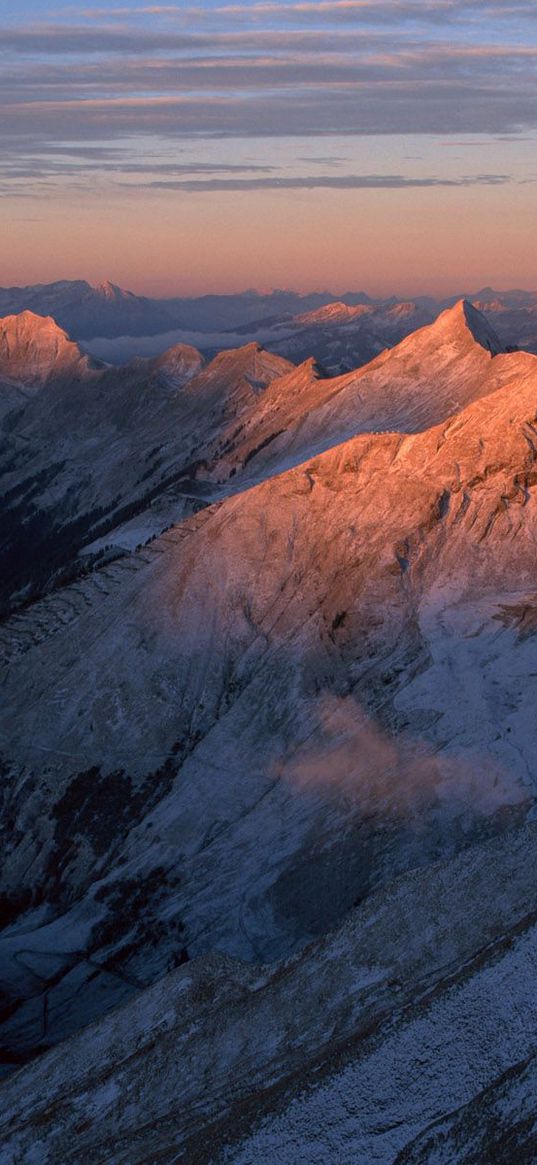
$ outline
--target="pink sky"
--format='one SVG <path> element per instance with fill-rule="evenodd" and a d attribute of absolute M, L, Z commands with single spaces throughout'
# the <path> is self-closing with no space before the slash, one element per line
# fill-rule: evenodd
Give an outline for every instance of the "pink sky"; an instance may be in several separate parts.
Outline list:
<path fill-rule="evenodd" d="M 369 0 L 218 2 L 93 7 L 75 0 L 54 11 L 35 0 L 20 0 L 3 15 L 2 40 L 6 52 L 0 125 L 3 284 L 85 277 L 96 282 L 105 277 L 139 292 L 170 294 L 281 286 L 343 290 L 362 286 L 377 294 L 457 291 L 485 285 L 537 285 L 534 249 L 537 119 L 537 25 L 534 0 Z"/>

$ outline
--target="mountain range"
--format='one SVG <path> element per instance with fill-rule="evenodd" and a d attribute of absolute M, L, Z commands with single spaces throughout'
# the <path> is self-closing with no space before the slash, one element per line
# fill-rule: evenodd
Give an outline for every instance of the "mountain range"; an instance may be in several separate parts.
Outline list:
<path fill-rule="evenodd" d="M 50 316 L 76 340 L 82 341 L 94 356 L 115 363 L 124 363 L 136 355 L 157 355 L 177 342 L 194 342 L 207 354 L 248 341 L 262 342 L 264 346 L 298 363 L 312 356 L 333 376 L 367 363 L 386 347 L 391 347 L 420 326 L 432 321 L 444 310 L 465 297 L 487 317 L 505 345 L 511 345 L 537 352 L 537 292 L 519 290 L 499 291 L 487 286 L 471 293 L 444 298 L 420 296 L 412 300 L 374 298 L 361 291 L 336 296 L 328 290 L 306 294 L 279 290 L 266 293 L 247 291 L 240 294 L 153 299 L 124 290 L 107 280 L 95 287 L 84 280 L 64 281 L 26 287 L 0 288 L 0 317 L 28 310 L 43 316 Z"/>
<path fill-rule="evenodd" d="M 90 358 L 59 324 L 26 307 L 0 321 L 2 541 L 2 847 L 0 956 L 2 1065 L 0 1160 L 25 1165 L 197 1163 L 448 1165 L 534 1161 L 537 932 L 535 737 L 537 674 L 535 547 L 537 543 L 537 356 L 503 333 L 508 312 L 532 312 L 532 303 L 513 301 L 494 312 L 464 299 L 445 306 L 352 303 L 311 304 L 293 315 L 294 336 L 267 349 L 254 340 L 214 355 L 186 344 L 118 367 Z M 304 351 L 307 336 L 374 328 L 393 339 L 352 370 Z"/>

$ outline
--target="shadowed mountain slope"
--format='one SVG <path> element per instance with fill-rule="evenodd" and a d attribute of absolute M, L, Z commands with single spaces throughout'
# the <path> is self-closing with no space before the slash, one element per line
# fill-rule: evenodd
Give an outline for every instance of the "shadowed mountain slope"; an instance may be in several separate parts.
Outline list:
<path fill-rule="evenodd" d="M 271 379 L 289 370 L 290 363 L 253 345 L 223 353 L 205 367 L 199 353 L 187 346 L 177 346 L 156 361 L 136 361 L 122 369 L 108 368 L 95 375 L 90 388 L 71 377 L 51 380 L 43 391 L 7 419 L 0 468 L 4 504 L 0 531 L 7 567 L 2 582 L 2 598 L 6 605 L 33 597 L 45 586 L 76 570 L 79 552 L 100 537 L 99 549 L 113 541 L 108 532 L 142 513 L 148 517 L 126 535 L 127 548 L 137 545 L 196 507 L 199 491 L 176 491 L 176 483 L 191 477 L 226 424 L 235 425 L 240 412 L 257 399 Z M 161 509 L 155 509 L 155 501 L 161 498 Z"/>
<path fill-rule="evenodd" d="M 526 814 L 534 802 L 535 607 L 537 383 L 516 381 L 421 435 L 363 435 L 187 520 L 140 552 L 37 604 L 1 629 L 5 663 L 3 739 L 6 768 L 3 893 L 6 915 L 14 923 L 1 937 L 7 1006 L 3 1040 L 16 1056 L 59 1037 L 162 973 L 181 956 L 217 949 L 256 961 L 282 956 L 336 923 L 351 906 L 407 868 L 428 862 L 506 828 Z M 13 836 L 9 823 L 23 803 L 24 829 Z"/>
<path fill-rule="evenodd" d="M 531 1165 L 535 1145 L 534 1044 L 536 1014 L 532 986 L 537 960 L 535 885 L 531 873 L 536 855 L 535 825 L 404 877 L 353 910 L 343 926 L 277 967 L 249 967 L 214 954 L 175 971 L 108 1016 L 14 1076 L 3 1085 L 0 1135 L 5 1159 L 31 1165 L 38 1153 L 43 1165 L 74 1165 L 83 1159 L 98 1165 L 116 1165 L 250 1163 L 347 1164 L 349 1157 L 381 1165 L 467 1165 L 471 1162 Z"/>

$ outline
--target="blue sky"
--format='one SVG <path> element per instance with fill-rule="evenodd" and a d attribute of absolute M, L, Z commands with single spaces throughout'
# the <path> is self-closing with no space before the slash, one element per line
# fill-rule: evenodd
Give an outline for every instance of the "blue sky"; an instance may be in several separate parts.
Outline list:
<path fill-rule="evenodd" d="M 537 176 L 535 145 L 537 126 L 537 3 L 533 0 L 266 0 L 258 3 L 205 1 L 195 4 L 51 4 L 38 0 L 3 1 L 0 37 L 0 191 L 4 220 L 11 222 L 7 261 L 8 275 L 16 280 L 61 269 L 51 247 L 61 224 L 67 237 L 62 270 L 96 266 L 95 239 L 112 240 L 113 273 L 129 277 L 126 246 L 135 242 L 148 259 L 152 223 L 165 221 L 173 233 L 170 262 L 198 260 L 194 281 L 211 287 L 244 279 L 311 284 L 316 275 L 303 233 L 308 223 L 311 252 L 328 220 L 343 213 L 355 240 L 349 258 L 379 255 L 371 279 L 387 279 L 391 257 L 396 281 L 404 274 L 405 255 L 397 242 L 399 221 L 411 229 L 413 213 L 447 245 L 437 254 L 436 269 L 408 274 L 425 286 L 435 278 L 458 217 L 468 231 L 484 231 L 482 255 L 490 253 L 494 224 L 504 232 L 496 246 L 512 257 L 514 280 L 519 253 L 528 279 L 528 241 L 522 242 L 520 224 L 530 224 Z M 267 245 L 254 247 L 255 271 L 240 253 L 240 232 L 263 222 Z M 146 277 L 133 265 L 132 278 L 156 285 L 183 279 L 160 259 Z M 320 282 L 347 274 L 343 251 Z M 237 262 L 231 268 L 225 232 L 231 232 Z M 282 281 L 273 270 L 277 251 L 281 254 Z M 48 224 L 49 250 L 39 224 Z M 198 250 L 209 245 L 213 263 Z"/>

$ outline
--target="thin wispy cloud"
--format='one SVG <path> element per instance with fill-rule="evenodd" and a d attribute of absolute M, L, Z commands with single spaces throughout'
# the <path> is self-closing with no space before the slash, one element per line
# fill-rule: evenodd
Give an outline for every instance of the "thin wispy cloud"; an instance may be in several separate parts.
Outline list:
<path fill-rule="evenodd" d="M 449 188 L 477 186 L 503 185 L 511 180 L 508 175 L 485 174 L 451 179 L 445 179 L 436 177 L 408 178 L 401 175 L 345 175 L 341 176 L 321 175 L 304 177 L 282 178 L 273 177 L 261 178 L 227 178 L 193 179 L 178 181 L 158 180 L 150 183 L 150 187 L 193 193 L 214 191 L 223 192 L 233 192 L 259 190 L 310 190 L 319 189 L 342 190 L 397 190 L 442 187 Z"/>
<path fill-rule="evenodd" d="M 214 22 L 218 20 L 234 18 L 255 21 L 270 18 L 289 21 L 313 20 L 333 22 L 340 20 L 351 21 L 366 20 L 372 23 L 389 20 L 396 23 L 413 22 L 434 23 L 479 17 L 486 19 L 491 15 L 497 18 L 511 19 L 516 16 L 531 19 L 537 15 L 532 0 L 455 0 L 367 0 L 304 0 L 306 2 L 274 3 L 261 1 L 247 5 L 224 4 L 211 7 L 179 5 L 147 5 L 135 7 L 118 6 L 85 8 L 84 15 L 90 19 L 108 18 L 112 20 L 148 16 L 173 17 L 185 20 L 202 20 Z"/>

